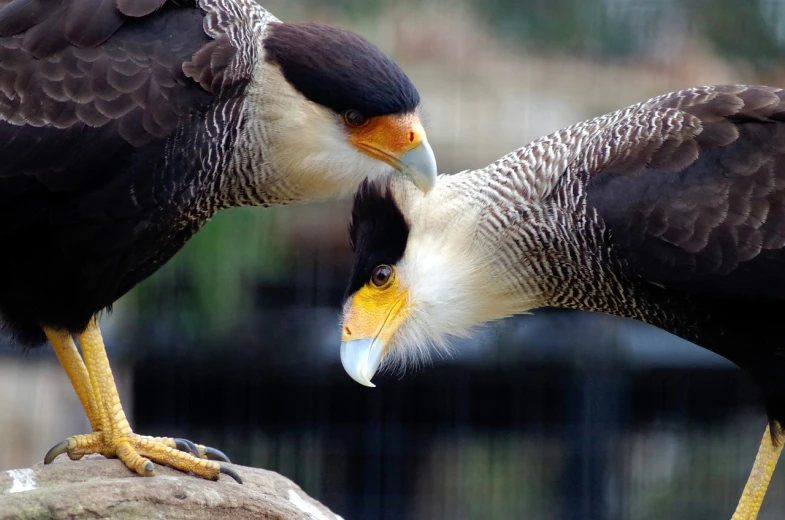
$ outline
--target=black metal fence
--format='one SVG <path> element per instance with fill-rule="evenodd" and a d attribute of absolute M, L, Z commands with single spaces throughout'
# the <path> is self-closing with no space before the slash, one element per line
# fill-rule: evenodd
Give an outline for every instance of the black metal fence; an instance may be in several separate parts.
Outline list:
<path fill-rule="evenodd" d="M 338 309 L 333 308 L 333 321 L 302 309 L 288 312 L 283 304 L 266 320 L 259 315 L 254 331 L 238 344 L 222 343 L 195 353 L 147 343 L 148 349 L 134 356 L 133 414 L 136 430 L 154 434 L 179 434 L 224 448 L 237 462 L 282 472 L 347 519 L 583 519 L 726 518 L 733 511 L 766 423 L 757 389 L 743 373 L 713 355 L 649 327 L 602 316 L 550 310 L 487 328 L 476 340 L 459 345 L 457 357 L 400 377 L 380 377 L 375 390 L 361 387 L 346 376 L 339 364 L 335 332 L 322 340 L 324 356 L 313 341 L 314 324 L 336 322 Z M 783 477 L 776 476 L 762 518 L 777 518 L 783 511 Z M 143 325 L 134 343 L 146 342 Z"/>

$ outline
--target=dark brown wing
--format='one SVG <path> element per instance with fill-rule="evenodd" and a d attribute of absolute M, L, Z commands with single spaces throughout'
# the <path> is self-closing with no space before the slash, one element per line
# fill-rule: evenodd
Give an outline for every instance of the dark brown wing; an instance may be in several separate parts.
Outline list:
<path fill-rule="evenodd" d="M 228 82 L 224 73 L 236 50 L 225 37 L 211 38 L 204 31 L 205 12 L 188 1 L 140 0 L 0 0 L 0 178 L 23 174 L 35 176 L 50 188 L 60 189 L 79 184 L 94 172 L 111 173 L 131 148 L 139 148 L 170 135 L 184 119 L 206 110 Z"/>
<path fill-rule="evenodd" d="M 605 221 L 614 243 L 632 271 L 649 281 L 686 292 L 754 299 L 785 300 L 785 131 L 785 94 L 782 90 L 764 87 L 720 86 L 678 92 L 644 105 L 631 117 L 617 124 L 624 126 L 603 131 L 607 139 L 630 138 L 628 155 L 592 173 L 588 183 L 587 200 Z"/>
<path fill-rule="evenodd" d="M 108 39 L 130 18 L 138 18 L 146 16 L 161 8 L 168 0 L 4 0 L 0 5 L 0 37 L 12 36 L 25 33 L 24 49 L 38 58 L 45 58 L 70 45 L 81 47 L 96 47 Z M 194 7 L 196 2 L 179 2 Z"/>

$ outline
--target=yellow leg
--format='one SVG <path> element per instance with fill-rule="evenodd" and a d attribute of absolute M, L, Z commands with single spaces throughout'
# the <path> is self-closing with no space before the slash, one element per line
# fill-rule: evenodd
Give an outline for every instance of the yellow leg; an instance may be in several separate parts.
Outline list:
<path fill-rule="evenodd" d="M 86 367 L 71 336 L 52 329 L 44 329 L 46 335 L 49 340 L 75 391 L 85 411 L 94 432 L 102 429 L 96 402 Z"/>
<path fill-rule="evenodd" d="M 767 425 L 752 469 L 732 520 L 756 520 L 778 459 L 783 449 L 782 442 L 775 445 L 768 425 Z M 783 430 L 780 425 L 779 430 Z"/>
<path fill-rule="evenodd" d="M 94 317 L 85 331 L 77 336 L 84 356 L 84 363 L 80 365 L 81 360 L 71 340 L 72 350 L 59 332 L 50 332 L 46 334 L 60 346 L 55 348 L 86 410 L 95 410 L 92 420 L 94 433 L 71 437 L 53 448 L 46 456 L 45 463 L 51 462 L 59 453 L 67 453 L 70 458 L 77 460 L 86 454 L 99 453 L 107 457 L 117 457 L 130 469 L 144 476 L 154 476 L 154 461 L 212 480 L 217 480 L 220 473 L 225 473 L 240 481 L 239 477 L 230 469 L 210 459 L 225 456 L 216 450 L 190 444 L 184 448 L 204 458 L 198 458 L 187 452 L 178 449 L 178 441 L 170 438 L 156 438 L 138 435 L 133 433 L 120 402 L 98 324 Z M 85 390 L 87 380 L 91 391 Z"/>

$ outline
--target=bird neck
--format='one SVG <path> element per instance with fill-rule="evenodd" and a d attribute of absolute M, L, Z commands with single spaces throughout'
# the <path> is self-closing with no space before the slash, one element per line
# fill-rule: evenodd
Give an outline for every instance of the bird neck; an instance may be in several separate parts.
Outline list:
<path fill-rule="evenodd" d="M 226 172 L 218 177 L 217 191 L 223 207 L 284 205 L 302 200 L 303 196 L 291 176 L 283 175 L 276 159 L 281 138 L 276 135 L 281 133 L 286 121 L 285 115 L 278 113 L 278 105 L 270 94 L 276 92 L 285 99 L 295 96 L 287 88 L 279 72 L 268 64 L 264 63 L 257 67 L 253 79 L 245 91 L 244 95 L 231 158 Z"/>
<path fill-rule="evenodd" d="M 654 301 L 640 296 L 640 290 L 625 274 L 622 263 L 609 246 L 606 228 L 596 212 L 587 207 L 583 189 L 585 178 L 563 176 L 553 187 L 547 197 L 539 198 L 524 190 L 516 191 L 515 197 L 499 192 L 476 211 L 470 260 L 475 265 L 481 265 L 488 285 L 484 291 L 489 302 L 494 300 L 498 309 L 506 309 L 508 314 L 522 313 L 538 307 L 555 307 L 604 313 L 645 321 L 658 316 Z M 459 189 L 445 199 L 460 199 Z M 459 202 L 458 206 L 468 206 Z"/>
<path fill-rule="evenodd" d="M 279 68 L 269 63 L 262 64 L 245 92 L 234 150 L 227 174 L 221 176 L 220 195 L 226 206 L 271 206 L 344 197 L 354 193 L 363 179 L 388 175 L 393 171 L 390 166 L 360 152 L 347 140 L 343 126 L 336 124 L 336 115 L 327 108 L 307 100 L 286 81 Z"/>
<path fill-rule="evenodd" d="M 267 147 L 270 157 L 253 164 L 241 162 L 230 165 L 230 171 L 220 179 L 219 192 L 223 207 L 287 205 L 304 202 L 313 202 L 336 198 L 344 198 L 356 191 L 364 177 L 359 172 L 354 176 L 354 169 L 333 168 L 309 162 L 305 156 L 301 162 L 282 165 L 275 160 L 275 146 Z M 369 164 L 370 168 L 364 169 L 372 179 L 385 173 L 386 165 L 381 168 L 376 164 Z"/>

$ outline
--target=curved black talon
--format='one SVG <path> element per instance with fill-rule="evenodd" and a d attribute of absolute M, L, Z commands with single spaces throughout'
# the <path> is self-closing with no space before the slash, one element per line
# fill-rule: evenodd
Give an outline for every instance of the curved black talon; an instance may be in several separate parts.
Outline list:
<path fill-rule="evenodd" d="M 244 484 L 242 478 L 232 469 L 222 464 L 219 464 L 220 469 L 220 473 L 226 474 L 232 478 L 240 484 Z"/>
<path fill-rule="evenodd" d="M 67 439 L 62 441 L 50 449 L 46 454 L 44 460 L 44 464 L 49 464 L 53 462 L 56 457 L 63 453 L 67 453 L 69 446 L 69 440 Z"/>
<path fill-rule="evenodd" d="M 178 450 L 189 453 L 198 459 L 202 457 L 197 446 L 192 441 L 182 438 L 173 438 L 174 441 Z"/>
<path fill-rule="evenodd" d="M 205 447 L 204 450 L 205 456 L 208 460 L 212 460 L 226 462 L 231 463 L 231 461 L 226 454 L 219 450 L 214 448 L 209 447 Z"/>
<path fill-rule="evenodd" d="M 197 458 L 202 458 L 201 452 L 198 446 L 190 440 L 183 438 L 173 438 L 174 441 L 178 450 L 189 453 Z M 211 460 L 231 463 L 231 461 L 227 455 L 221 451 L 215 448 L 203 446 L 204 458 Z"/>

